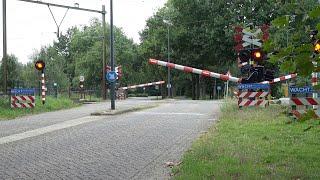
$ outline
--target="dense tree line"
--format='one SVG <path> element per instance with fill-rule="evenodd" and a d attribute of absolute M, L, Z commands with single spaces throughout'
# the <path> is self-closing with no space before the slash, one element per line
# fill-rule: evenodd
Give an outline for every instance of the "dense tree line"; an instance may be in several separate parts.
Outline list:
<path fill-rule="evenodd" d="M 264 48 L 270 52 L 276 50 L 282 52 L 287 52 L 308 38 L 305 32 L 316 26 L 316 19 L 307 18 L 308 12 L 315 8 L 316 0 L 293 1 L 273 0 L 262 1 L 258 0 L 218 0 L 214 1 L 206 0 L 168 0 L 165 6 L 157 11 L 154 15 L 147 20 L 145 28 L 140 33 L 141 44 L 137 44 L 127 37 L 120 28 L 115 28 L 115 56 L 117 64 L 123 67 L 123 75 L 119 86 L 162 80 L 167 80 L 167 68 L 147 64 L 149 57 L 167 61 L 169 52 L 171 62 L 225 74 L 229 70 L 234 76 L 238 76 L 238 69 L 236 65 L 236 54 L 234 50 L 235 43 L 233 39 L 235 26 L 240 25 L 244 27 L 253 26 L 260 26 L 264 24 L 271 24 L 271 40 L 267 42 Z M 51 45 L 42 48 L 33 54 L 30 62 L 26 65 L 21 65 L 13 54 L 9 58 L 9 87 L 21 86 L 26 87 L 37 87 L 39 77 L 34 68 L 34 61 L 41 59 L 46 62 L 47 84 L 52 85 L 55 81 L 62 90 L 71 87 L 78 87 L 79 75 L 85 76 L 85 87 L 91 89 L 100 89 L 101 85 L 102 73 L 102 25 L 99 20 L 93 19 L 88 26 L 72 27 Z M 184 73 L 177 71 L 172 71 L 173 90 L 175 95 L 186 95 L 196 99 L 207 94 L 213 94 L 216 85 L 223 86 L 223 81 L 205 78 L 198 75 Z M 291 58 L 280 65 L 283 71 L 293 71 L 304 66 L 310 67 L 310 63 L 303 64 L 302 60 L 295 61 Z M 278 59 L 287 54 L 281 53 L 275 57 L 271 58 L 272 62 L 280 63 L 273 59 Z M 109 33 L 111 29 L 107 28 L 108 47 L 109 47 Z M 293 61 L 298 63 L 295 67 L 291 66 Z M 107 49 L 107 59 L 109 59 L 109 48 Z M 170 46 L 168 50 L 168 37 Z"/>

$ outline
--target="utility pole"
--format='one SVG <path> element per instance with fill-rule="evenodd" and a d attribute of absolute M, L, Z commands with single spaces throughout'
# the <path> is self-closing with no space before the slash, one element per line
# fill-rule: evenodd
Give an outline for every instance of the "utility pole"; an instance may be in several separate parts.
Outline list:
<path fill-rule="evenodd" d="M 110 0 L 110 57 L 111 71 L 115 71 L 114 53 L 114 42 L 113 25 L 113 0 Z M 115 82 L 110 82 L 111 87 L 110 90 L 111 106 L 111 110 L 115 110 Z"/>
<path fill-rule="evenodd" d="M 106 99 L 106 81 L 105 77 L 106 73 L 106 48 L 107 40 L 106 35 L 107 37 L 106 28 L 106 21 L 105 17 L 106 13 L 105 9 L 105 5 L 102 5 L 102 17 L 103 33 L 103 67 L 102 84 L 102 97 L 105 101 Z"/>
<path fill-rule="evenodd" d="M 6 0 L 2 0 L 3 2 L 2 6 L 3 8 L 3 57 L 2 61 L 3 71 L 3 81 L 4 91 L 3 89 L 4 94 L 7 94 L 7 77 L 8 79 L 7 72 L 7 39 L 6 16 Z"/>
<path fill-rule="evenodd" d="M 170 69 L 168 66 L 168 97 L 171 98 L 172 98 L 171 85 L 171 78 Z M 168 63 L 170 63 L 170 29 L 169 24 L 167 24 L 168 28 L 168 35 L 167 39 L 168 37 L 167 41 L 168 45 L 167 49 L 168 57 Z"/>
<path fill-rule="evenodd" d="M 103 14 L 102 15 L 102 21 L 104 27 L 103 34 L 104 40 L 103 55 L 104 53 L 102 60 L 103 58 L 103 71 L 104 73 L 102 78 L 102 82 L 103 84 L 101 88 L 102 88 L 103 96 L 102 96 L 105 100 L 106 98 L 106 81 L 104 76 L 105 76 L 106 55 L 106 38 L 105 21 L 105 17 L 106 11 L 104 10 L 104 6 L 102 6 L 102 11 L 91 9 L 84 8 L 80 8 L 78 3 L 75 3 L 75 6 L 70 6 L 59 4 L 49 3 L 40 1 L 28 0 L 17 0 L 20 1 L 38 4 L 42 5 L 51 6 L 57 7 L 70 9 L 84 11 Z M 58 28 L 58 32 L 61 24 L 59 26 L 55 20 L 55 22 Z M 63 20 L 65 16 L 68 11 L 67 10 L 61 22 L 63 21 Z M 5 0 L 3 0 L 4 6 L 5 4 Z M 3 16 L 4 18 L 5 20 L 5 16 Z M 49 9 L 51 12 L 50 8 Z M 5 35 L 5 30 L 4 33 Z M 3 12 L 5 12 L 4 10 Z M 5 22 L 4 20 L 3 22 Z M 52 15 L 53 17 L 53 14 Z M 4 47 L 5 49 L 5 46 Z"/>

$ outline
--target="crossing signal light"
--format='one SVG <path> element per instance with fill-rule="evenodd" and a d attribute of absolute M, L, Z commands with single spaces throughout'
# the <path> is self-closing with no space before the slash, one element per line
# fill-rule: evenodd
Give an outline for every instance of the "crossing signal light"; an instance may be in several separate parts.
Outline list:
<path fill-rule="evenodd" d="M 320 44 L 319 40 L 317 40 L 314 45 L 314 51 L 317 55 L 318 54 L 320 53 Z"/>
<path fill-rule="evenodd" d="M 37 60 L 39 61 L 36 61 L 35 66 L 36 69 L 40 71 L 43 71 L 45 67 L 45 62 L 41 60 Z"/>
<path fill-rule="evenodd" d="M 262 53 L 261 49 L 252 49 L 251 54 L 251 56 L 252 60 L 257 61 L 259 61 L 263 60 L 263 51 Z"/>
<path fill-rule="evenodd" d="M 241 63 L 246 62 L 248 62 L 250 59 L 250 51 L 248 50 L 241 50 L 238 55 L 239 59 L 240 59 Z"/>

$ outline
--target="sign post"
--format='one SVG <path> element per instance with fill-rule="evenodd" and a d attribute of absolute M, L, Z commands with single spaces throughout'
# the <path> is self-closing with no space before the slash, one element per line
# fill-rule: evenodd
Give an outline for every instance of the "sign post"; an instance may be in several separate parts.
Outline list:
<path fill-rule="evenodd" d="M 84 90 L 84 76 L 82 75 L 79 76 L 79 82 L 80 80 L 79 84 L 80 90 L 80 99 L 85 99 Z"/>
<path fill-rule="evenodd" d="M 55 94 L 55 98 L 57 98 L 58 94 L 58 92 L 57 83 L 54 83 L 53 86 L 54 86 Z"/>
<path fill-rule="evenodd" d="M 218 94 L 218 99 L 220 99 L 220 94 L 221 86 L 217 86 Z"/>

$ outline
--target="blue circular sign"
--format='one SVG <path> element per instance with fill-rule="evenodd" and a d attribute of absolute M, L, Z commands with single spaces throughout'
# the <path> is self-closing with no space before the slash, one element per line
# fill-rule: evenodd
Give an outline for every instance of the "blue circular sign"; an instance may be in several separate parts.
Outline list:
<path fill-rule="evenodd" d="M 111 82 L 115 82 L 117 79 L 117 73 L 115 71 L 111 71 L 107 73 L 106 76 L 107 81 Z"/>

